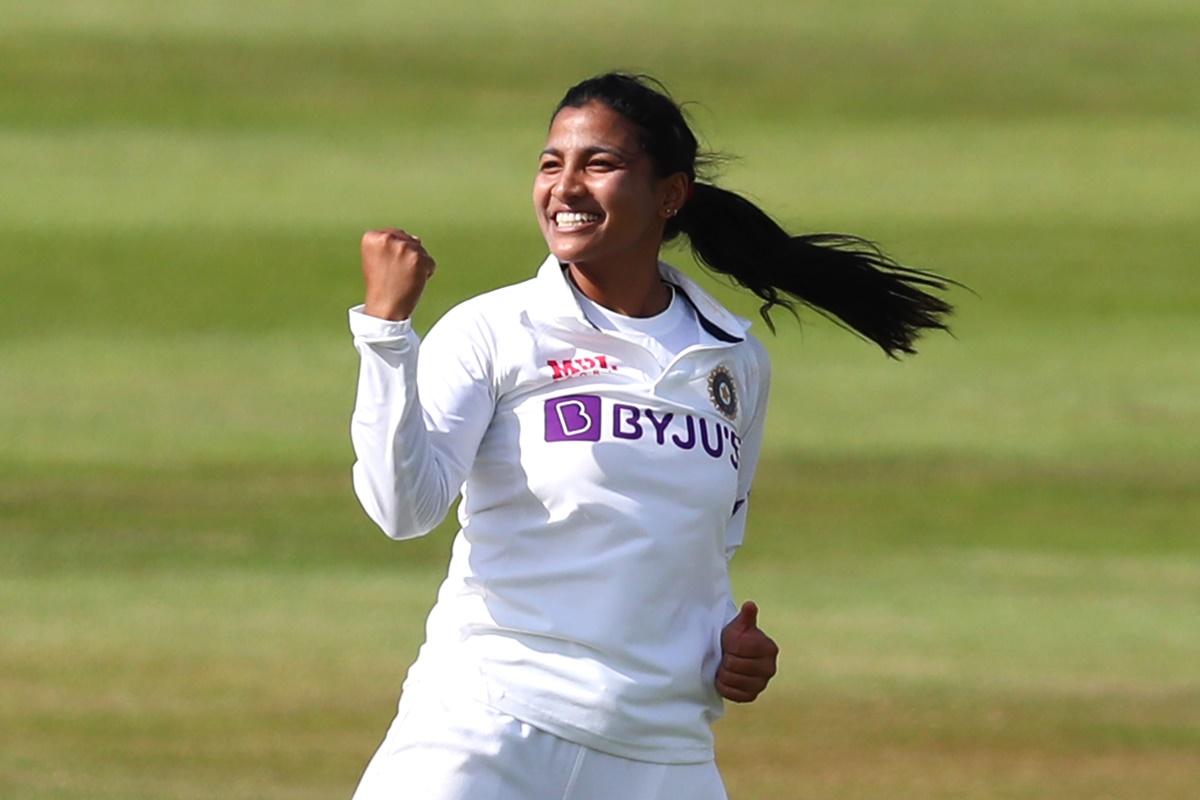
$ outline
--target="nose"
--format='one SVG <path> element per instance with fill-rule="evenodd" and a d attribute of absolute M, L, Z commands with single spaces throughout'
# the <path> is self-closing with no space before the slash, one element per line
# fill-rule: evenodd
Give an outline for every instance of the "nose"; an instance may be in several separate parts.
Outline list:
<path fill-rule="evenodd" d="M 564 165 L 551 189 L 552 195 L 560 201 L 565 201 L 582 196 L 587 192 L 578 169 Z"/>

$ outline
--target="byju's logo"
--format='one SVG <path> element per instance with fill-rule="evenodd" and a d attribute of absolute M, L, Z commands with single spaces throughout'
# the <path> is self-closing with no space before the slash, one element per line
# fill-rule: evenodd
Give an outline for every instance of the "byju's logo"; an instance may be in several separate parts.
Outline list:
<path fill-rule="evenodd" d="M 741 439 L 734 429 L 725 423 L 690 414 L 664 411 L 616 402 L 611 403 L 606 413 L 602 407 L 601 397 L 597 395 L 577 394 L 548 399 L 544 404 L 546 442 L 580 441 L 597 442 L 603 438 L 628 441 L 648 440 L 657 445 L 705 454 L 712 459 L 726 459 L 735 470 L 739 464 Z"/>
<path fill-rule="evenodd" d="M 548 400 L 545 405 L 545 442 L 571 441 L 599 441 L 601 433 L 601 401 L 598 395 L 571 395 Z"/>

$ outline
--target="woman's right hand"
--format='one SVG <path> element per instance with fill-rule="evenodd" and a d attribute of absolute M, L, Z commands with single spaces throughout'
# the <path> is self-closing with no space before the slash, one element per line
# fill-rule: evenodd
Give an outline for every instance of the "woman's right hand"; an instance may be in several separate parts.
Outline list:
<path fill-rule="evenodd" d="M 369 316 L 396 321 L 410 318 L 416 307 L 426 283 L 436 268 L 436 263 L 423 247 L 419 238 L 396 227 L 366 231 L 361 240 L 362 267 L 365 285 L 365 313 Z"/>

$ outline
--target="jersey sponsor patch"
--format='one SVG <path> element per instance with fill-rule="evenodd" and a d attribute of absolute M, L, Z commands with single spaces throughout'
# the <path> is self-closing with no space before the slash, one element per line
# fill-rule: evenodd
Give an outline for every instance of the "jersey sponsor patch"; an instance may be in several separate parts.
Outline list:
<path fill-rule="evenodd" d="M 735 470 L 738 466 L 741 440 L 735 430 L 723 423 L 689 414 L 679 414 L 618 402 L 612 402 L 606 412 L 600 395 L 578 394 L 546 399 L 544 409 L 546 442 L 580 441 L 597 442 L 602 439 L 636 441 L 644 439 L 660 446 L 667 446 L 686 451 L 701 452 L 714 459 L 726 458 Z"/>
<path fill-rule="evenodd" d="M 547 400 L 545 404 L 545 442 L 576 441 L 599 441 L 600 437 L 601 404 L 600 397 L 595 395 L 570 395 Z"/>
<path fill-rule="evenodd" d="M 578 376 L 599 374 L 603 372 L 615 372 L 618 368 L 616 359 L 605 354 L 597 354 L 592 356 L 585 356 L 562 360 L 548 359 L 547 364 L 551 370 L 553 382 Z"/>
<path fill-rule="evenodd" d="M 723 365 L 719 365 L 708 374 L 708 390 L 710 399 L 717 410 L 728 419 L 732 420 L 736 419 L 738 408 L 738 397 L 733 379 L 728 369 Z"/>

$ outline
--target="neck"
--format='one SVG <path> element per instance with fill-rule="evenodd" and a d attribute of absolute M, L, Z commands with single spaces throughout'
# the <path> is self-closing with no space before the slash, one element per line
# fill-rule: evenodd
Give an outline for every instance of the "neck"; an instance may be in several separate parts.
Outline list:
<path fill-rule="evenodd" d="M 622 269 L 600 268 L 584 263 L 570 263 L 568 270 L 569 276 L 579 290 L 592 301 L 621 315 L 632 317 L 650 317 L 663 312 L 669 305 L 672 295 L 670 288 L 663 281 L 658 270 L 656 257 L 652 262 L 628 266 Z"/>

